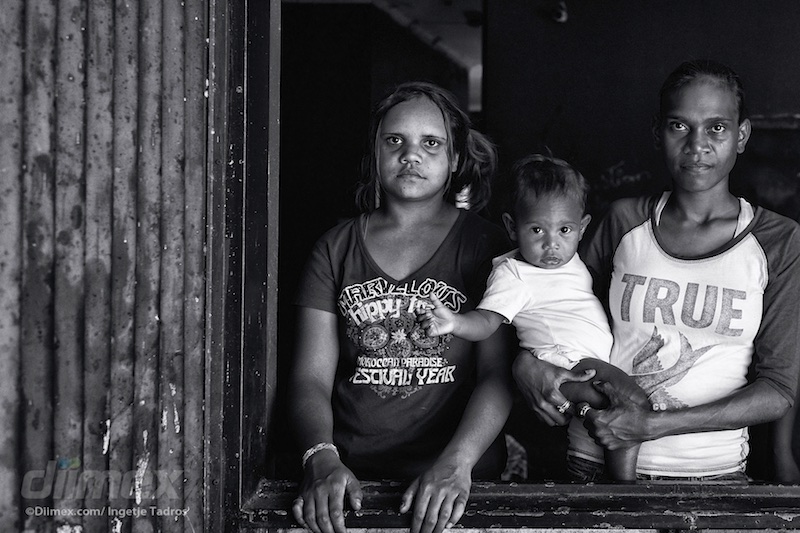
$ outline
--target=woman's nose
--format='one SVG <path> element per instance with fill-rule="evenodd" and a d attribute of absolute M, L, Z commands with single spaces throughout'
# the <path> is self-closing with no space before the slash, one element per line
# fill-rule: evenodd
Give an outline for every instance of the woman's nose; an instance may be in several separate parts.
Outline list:
<path fill-rule="evenodd" d="M 417 163 L 421 161 L 419 146 L 415 143 L 407 143 L 401 152 L 400 158 L 400 162 L 405 164 L 408 163 Z"/>
<path fill-rule="evenodd" d="M 708 138 L 705 132 L 700 129 L 692 131 L 688 134 L 684 151 L 689 154 L 696 153 L 703 153 L 709 150 L 709 145 Z"/>

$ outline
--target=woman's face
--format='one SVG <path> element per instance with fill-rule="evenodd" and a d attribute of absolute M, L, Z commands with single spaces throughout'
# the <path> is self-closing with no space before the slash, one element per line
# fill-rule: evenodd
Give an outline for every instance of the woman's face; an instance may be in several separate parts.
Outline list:
<path fill-rule="evenodd" d="M 735 163 L 737 155 L 743 152 L 750 133 L 750 123 L 746 119 L 739 125 L 738 106 L 734 92 L 721 81 L 711 76 L 701 76 L 670 94 L 656 135 L 664 151 L 667 166 L 672 178 L 674 189 L 689 192 L 698 192 L 723 188 L 727 191 L 729 174 Z"/>
<path fill-rule="evenodd" d="M 456 169 L 457 157 L 451 161 L 447 151 L 448 135 L 441 110 L 428 99 L 420 97 L 397 104 L 387 112 L 377 132 L 376 147 L 377 166 L 381 188 L 386 198 L 403 201 L 421 201 L 433 198 L 441 199 L 448 185 L 451 173 Z"/>

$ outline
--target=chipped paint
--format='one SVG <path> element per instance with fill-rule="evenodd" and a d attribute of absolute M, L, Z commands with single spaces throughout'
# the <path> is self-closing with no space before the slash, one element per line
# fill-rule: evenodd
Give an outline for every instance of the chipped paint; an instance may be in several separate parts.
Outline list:
<path fill-rule="evenodd" d="M 73 525 L 65 524 L 57 527 L 56 533 L 83 533 L 83 527 L 79 525 Z"/>
<path fill-rule="evenodd" d="M 150 453 L 147 449 L 148 432 L 144 429 L 143 434 L 143 447 L 146 451 L 143 457 L 140 457 L 137 461 L 137 467 L 134 482 L 134 491 L 136 504 L 140 505 L 142 501 L 142 490 L 145 474 L 146 474 L 149 462 Z"/>
<path fill-rule="evenodd" d="M 688 529 L 697 529 L 697 514 L 689 512 L 683 512 L 665 511 L 664 514 L 666 515 L 670 515 L 679 517 L 688 525 Z"/>
<path fill-rule="evenodd" d="M 105 422 L 105 431 L 103 437 L 103 449 L 102 454 L 107 455 L 109 450 L 110 442 L 110 432 L 111 420 L 107 419 Z"/>
<path fill-rule="evenodd" d="M 176 404 L 173 404 L 173 412 L 175 429 L 175 433 L 178 434 L 181 432 L 181 428 L 179 414 L 178 409 Z"/>

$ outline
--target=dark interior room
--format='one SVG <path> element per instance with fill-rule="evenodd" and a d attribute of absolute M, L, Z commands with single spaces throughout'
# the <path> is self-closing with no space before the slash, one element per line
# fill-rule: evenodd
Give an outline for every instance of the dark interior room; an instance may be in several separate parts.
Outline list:
<path fill-rule="evenodd" d="M 283 372 L 293 344 L 292 297 L 299 269 L 316 238 L 335 223 L 358 213 L 352 200 L 366 142 L 370 107 L 394 85 L 406 80 L 429 80 L 453 91 L 470 112 L 474 123 L 498 145 L 500 171 L 486 216 L 498 222 L 507 186 L 505 177 L 512 162 L 525 154 L 546 151 L 571 162 L 591 182 L 590 211 L 597 220 L 615 198 L 654 193 L 668 184 L 651 132 L 652 119 L 658 108 L 657 91 L 666 73 L 686 59 L 714 58 L 735 68 L 744 80 L 754 133 L 732 176 L 731 189 L 752 201 L 795 219 L 800 217 L 798 178 L 800 174 L 800 103 L 794 95 L 800 57 L 793 29 L 800 16 L 800 6 L 787 0 L 771 4 L 769 10 L 753 2 L 717 0 L 644 4 L 632 0 L 610 4 L 579 0 L 563 2 L 512 0 L 507 1 L 375 2 L 282 2 L 281 142 L 279 372 Z M 543 457 L 562 453 L 563 432 L 539 426 L 525 427 L 526 413 L 515 413 L 511 421 L 533 452 Z M 529 477 L 542 479 L 564 475 L 545 459 L 530 467 Z M 770 467 L 754 459 L 750 469 L 768 477 Z M 754 446 L 768 438 L 766 427 L 753 431 Z M 288 440 L 279 439 L 275 447 L 283 453 L 293 453 Z M 276 416 L 282 417 L 280 394 Z"/>

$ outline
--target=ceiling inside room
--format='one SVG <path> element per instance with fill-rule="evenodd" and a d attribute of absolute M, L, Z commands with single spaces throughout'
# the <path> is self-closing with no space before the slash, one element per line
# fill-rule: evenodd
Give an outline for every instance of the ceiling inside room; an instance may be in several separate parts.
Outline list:
<path fill-rule="evenodd" d="M 397 24 L 407 28 L 421 40 L 436 49 L 467 70 L 469 74 L 470 96 L 469 111 L 479 111 L 481 106 L 483 0 L 283 0 L 284 3 L 311 3 L 324 4 L 369 3 L 388 14 Z"/>
<path fill-rule="evenodd" d="M 483 10 L 482 0 L 283 0 L 284 3 L 310 3 L 323 4 L 370 3 L 387 13 L 400 24 L 413 30 L 426 40 L 438 43 L 468 68 L 481 63 L 481 29 Z"/>

